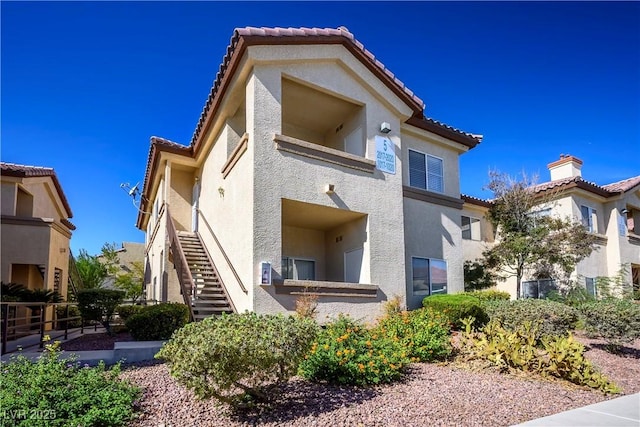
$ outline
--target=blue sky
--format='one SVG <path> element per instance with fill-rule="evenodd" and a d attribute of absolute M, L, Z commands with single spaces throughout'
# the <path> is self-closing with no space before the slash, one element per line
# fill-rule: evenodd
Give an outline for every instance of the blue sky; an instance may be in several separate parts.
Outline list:
<path fill-rule="evenodd" d="M 540 181 L 548 180 L 547 164 L 566 152 L 584 160 L 583 176 L 601 185 L 640 174 L 640 3 L 558 2 L 407 2 L 306 3 L 126 2 L 1 2 L 1 156 L 3 161 L 55 167 L 74 213 L 73 222 L 78 226 L 71 243 L 75 253 L 82 247 L 96 254 L 104 242 L 143 241 L 144 235 L 135 228 L 136 210 L 118 184 L 143 180 L 150 136 L 155 135 L 188 144 L 234 28 L 247 26 L 346 27 L 427 104 L 426 115 L 468 132 L 484 134 L 484 142 L 460 158 L 462 192 L 488 198 L 483 189 L 490 168 L 513 174 L 523 171 L 540 174 Z"/>

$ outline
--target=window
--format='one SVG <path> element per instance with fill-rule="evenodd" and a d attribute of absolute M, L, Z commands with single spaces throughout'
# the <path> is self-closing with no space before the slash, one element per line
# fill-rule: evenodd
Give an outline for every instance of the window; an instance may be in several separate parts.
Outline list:
<path fill-rule="evenodd" d="M 479 219 L 466 216 L 462 216 L 461 218 L 462 238 L 468 240 L 481 240 L 480 220 Z"/>
<path fill-rule="evenodd" d="M 447 294 L 447 269 L 446 262 L 442 260 L 412 257 L 412 267 L 413 295 L 429 295 L 443 293 Z"/>
<path fill-rule="evenodd" d="M 315 262 L 314 260 L 286 257 L 282 257 L 282 275 L 284 279 L 303 280 L 315 280 Z"/>
<path fill-rule="evenodd" d="M 443 161 L 442 159 L 412 150 L 409 150 L 409 186 L 441 193 L 444 192 Z"/>
<path fill-rule="evenodd" d="M 586 206 L 581 206 L 582 223 L 589 232 L 596 233 L 598 232 L 597 227 L 597 215 L 596 210 L 590 207 Z"/>
<path fill-rule="evenodd" d="M 596 296 L 596 282 L 595 278 L 590 277 L 586 277 L 588 278 L 585 278 L 585 284 L 587 292 L 589 295 Z"/>

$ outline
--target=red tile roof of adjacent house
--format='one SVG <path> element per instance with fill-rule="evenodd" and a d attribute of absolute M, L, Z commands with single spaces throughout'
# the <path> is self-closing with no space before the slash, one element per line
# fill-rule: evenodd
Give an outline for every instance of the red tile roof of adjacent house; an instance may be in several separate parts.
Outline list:
<path fill-rule="evenodd" d="M 52 180 L 69 218 L 73 218 L 73 215 L 67 199 L 65 195 L 55 172 L 53 168 L 33 166 L 10 163 L 4 162 L 0 162 L 1 168 L 1 176 L 26 177 L 51 177 Z"/>
<path fill-rule="evenodd" d="M 461 199 L 466 203 L 472 204 L 484 207 L 489 207 L 492 205 L 492 201 L 483 199 L 473 196 L 462 194 L 461 195 Z"/>
<path fill-rule="evenodd" d="M 640 176 L 629 178 L 621 181 L 606 185 L 599 185 L 593 182 L 586 181 L 580 176 L 576 176 L 542 183 L 533 187 L 534 192 L 539 193 L 554 189 L 563 190 L 576 187 L 604 197 L 611 197 L 625 192 L 640 184 Z"/>
<path fill-rule="evenodd" d="M 152 164 L 158 151 L 170 151 L 194 157 L 201 144 L 201 137 L 218 109 L 230 81 L 247 47 L 255 45 L 298 45 L 321 44 L 341 44 L 346 48 L 413 110 L 414 114 L 406 123 L 455 141 L 473 149 L 483 138 L 460 130 L 424 116 L 424 103 L 368 50 L 354 36 L 346 27 L 332 28 L 286 28 L 246 27 L 235 29 L 220 66 L 188 147 L 160 138 L 152 137 L 143 189 L 146 197 L 147 185 L 151 172 L 156 166 Z M 141 225 L 141 213 L 138 218 L 138 225 Z"/>
<path fill-rule="evenodd" d="M 530 187 L 534 193 L 541 193 L 552 190 L 562 191 L 574 188 L 579 188 L 604 197 L 612 197 L 628 191 L 639 185 L 640 185 L 640 176 L 630 178 L 620 181 L 602 186 L 585 180 L 579 176 L 574 176 L 552 181 L 546 182 Z M 491 207 L 492 200 L 486 200 L 467 195 L 461 194 L 461 199 L 466 203 L 474 204 L 486 207 Z"/>
<path fill-rule="evenodd" d="M 609 191 L 614 192 L 620 192 L 620 191 L 624 192 L 628 191 L 634 187 L 640 185 L 640 176 L 636 176 L 630 178 L 609 184 L 602 186 L 604 188 Z"/>

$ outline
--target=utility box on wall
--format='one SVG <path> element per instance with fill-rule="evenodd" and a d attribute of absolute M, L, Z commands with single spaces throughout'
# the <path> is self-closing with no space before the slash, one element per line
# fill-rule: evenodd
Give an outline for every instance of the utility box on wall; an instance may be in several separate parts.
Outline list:
<path fill-rule="evenodd" d="M 261 265 L 261 284 L 264 285 L 270 285 L 272 284 L 271 263 L 267 262 L 262 262 Z"/>

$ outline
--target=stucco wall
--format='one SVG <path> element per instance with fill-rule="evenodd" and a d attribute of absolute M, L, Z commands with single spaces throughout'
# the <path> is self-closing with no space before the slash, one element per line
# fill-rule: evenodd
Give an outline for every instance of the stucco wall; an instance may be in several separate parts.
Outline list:
<path fill-rule="evenodd" d="M 253 243 L 252 223 L 253 219 L 253 205 L 251 197 L 253 191 L 252 168 L 253 147 L 249 143 L 246 151 L 224 179 L 222 172 L 223 167 L 228 158 L 228 154 L 232 151 L 230 144 L 235 148 L 241 136 L 234 133 L 229 137 L 230 128 L 226 127 L 218 135 L 206 137 L 214 142 L 200 171 L 201 190 L 199 200 L 199 207 L 203 217 L 199 219 L 199 232 L 236 308 L 240 312 L 253 309 L 252 301 L 253 267 L 252 247 Z M 216 236 L 248 293 L 245 293 L 236 279 L 232 269 L 227 262 L 210 232 L 209 226 Z"/>
<path fill-rule="evenodd" d="M 2 182 L 1 187 L 1 192 L 0 207 L 2 215 L 15 215 L 16 203 L 16 198 L 17 184 L 13 182 Z"/>
<path fill-rule="evenodd" d="M 453 208 L 445 207 L 411 199 L 405 197 L 404 204 L 405 230 L 404 228 L 406 251 L 405 268 L 408 308 L 419 308 L 424 295 L 413 295 L 412 288 L 412 257 L 429 258 L 447 261 L 447 294 L 455 293 L 464 291 L 462 249 L 462 239 L 459 224 L 460 210 Z"/>
<path fill-rule="evenodd" d="M 193 172 L 177 169 L 174 166 L 171 171 L 171 183 L 168 190 L 168 198 L 171 214 L 177 230 L 182 231 L 191 231 L 192 213 L 192 201 L 193 187 L 195 182 Z"/>
<path fill-rule="evenodd" d="M 251 83 L 253 102 L 247 102 L 247 128 L 252 137 L 249 144 L 255 149 L 254 202 L 254 258 L 255 310 L 259 312 L 274 312 L 292 310 L 294 298 L 275 294 L 273 288 L 257 286 L 260 260 L 271 262 L 276 273 L 280 275 L 280 265 L 282 234 L 280 205 L 283 198 L 365 213 L 368 217 L 368 232 L 364 243 L 365 257 L 370 263 L 370 283 L 380 286 L 380 295 L 378 299 L 320 297 L 320 315 L 335 315 L 339 312 L 348 312 L 357 317 L 372 319 L 380 313 L 380 301 L 397 294 L 404 297 L 404 252 L 403 235 L 401 158 L 396 158 L 396 175 L 376 171 L 372 174 L 355 170 L 318 160 L 287 153 L 274 149 L 273 139 L 275 134 L 281 134 L 281 75 L 285 73 L 366 106 L 365 133 L 368 147 L 367 153 L 373 159 L 375 151 L 375 136 L 382 121 L 391 123 L 392 132 L 388 135 L 396 146 L 396 153 L 400 153 L 400 117 L 386 105 L 382 104 L 375 94 L 366 89 L 355 76 L 336 63 L 312 63 L 308 62 L 278 66 L 260 65 L 254 68 Z M 341 49 L 318 49 L 292 50 L 274 49 L 269 55 L 288 60 L 293 56 L 300 61 L 306 55 L 328 51 L 348 63 L 353 59 Z M 335 184 L 335 194 L 330 196 L 323 192 L 327 183 Z M 361 70 L 364 78 L 369 71 Z M 261 47 L 256 54 L 263 53 Z"/>
<path fill-rule="evenodd" d="M 10 273 L 10 268 L 11 264 L 25 264 L 46 265 L 49 258 L 49 251 L 52 231 L 50 224 L 28 225 L 9 224 L 3 223 L 2 228 L 1 239 L 2 245 L 1 249 L 2 257 L 2 282 L 8 282 L 11 280 Z"/>

